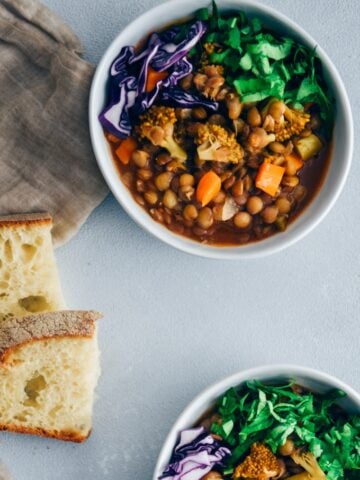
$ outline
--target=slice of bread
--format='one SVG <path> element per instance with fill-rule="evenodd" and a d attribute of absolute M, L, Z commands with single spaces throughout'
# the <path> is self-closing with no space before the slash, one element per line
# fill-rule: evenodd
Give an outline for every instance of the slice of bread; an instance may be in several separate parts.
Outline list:
<path fill-rule="evenodd" d="M 0 430 L 34 434 L 82 443 L 91 433 L 91 421 L 95 387 L 100 374 L 99 353 L 96 330 L 96 320 L 102 317 L 99 313 L 90 311 L 60 311 L 62 312 L 41 313 L 20 317 L 9 317 L 3 320 L 0 330 Z"/>
<path fill-rule="evenodd" d="M 54 311 L 64 309 L 65 305 L 57 272 L 51 237 L 52 219 L 50 215 L 41 213 L 42 214 L 25 214 L 0 217 L 0 320 L 9 315 L 19 316 L 42 311 Z"/>

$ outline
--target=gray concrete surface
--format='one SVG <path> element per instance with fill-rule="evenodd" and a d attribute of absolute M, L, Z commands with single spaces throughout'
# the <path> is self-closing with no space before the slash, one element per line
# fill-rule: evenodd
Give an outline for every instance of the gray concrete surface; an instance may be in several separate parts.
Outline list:
<path fill-rule="evenodd" d="M 105 313 L 100 329 L 103 372 L 97 393 L 93 434 L 86 444 L 80 445 L 7 434 L 0 435 L 0 458 L 16 480 L 67 480 L 73 479 L 150 480 L 156 459 L 165 436 L 177 416 L 190 400 L 207 385 L 235 371 L 262 364 L 289 362 L 315 367 L 333 374 L 360 390 L 359 340 L 360 336 L 359 303 L 360 271 L 360 206 L 359 199 L 360 177 L 358 128 L 360 119 L 359 58 L 360 45 L 359 22 L 359 3 L 355 0 L 301 0 L 267 0 L 266 2 L 302 25 L 325 49 L 338 67 L 349 93 L 354 114 L 356 138 L 353 166 L 344 192 L 328 217 L 313 233 L 296 245 L 276 255 L 256 261 L 224 263 L 192 257 L 172 249 L 142 231 L 125 213 L 111 196 L 93 213 L 77 237 L 56 252 L 68 305 L 74 308 L 95 308 Z M 47 4 L 70 24 L 84 42 L 87 58 L 96 63 L 114 36 L 135 17 L 158 2 L 154 0 L 45 0 Z"/>

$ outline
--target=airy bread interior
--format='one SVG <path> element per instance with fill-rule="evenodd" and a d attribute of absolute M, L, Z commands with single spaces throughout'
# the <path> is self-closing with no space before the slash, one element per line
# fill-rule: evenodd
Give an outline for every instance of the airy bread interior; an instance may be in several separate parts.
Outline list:
<path fill-rule="evenodd" d="M 0 371 L 0 429 L 28 433 L 33 433 L 68 440 L 80 442 L 87 438 L 91 430 L 91 421 L 94 398 L 94 390 L 100 374 L 99 355 L 95 321 L 86 319 L 92 324 L 85 334 L 80 322 L 93 313 L 91 312 L 57 312 L 52 314 L 32 315 L 22 318 L 24 332 L 30 330 L 31 339 L 26 339 L 25 343 L 16 344 L 16 335 L 20 340 L 25 338 L 18 330 L 18 325 L 11 325 L 7 319 L 7 332 L 2 328 L 2 341 Z M 36 327 L 37 319 L 43 326 L 47 316 L 51 316 L 61 316 L 70 318 L 70 322 L 78 322 L 80 326 L 70 331 L 62 321 L 56 324 L 55 330 L 49 331 L 51 338 L 38 338 Z M 69 316 L 77 313 L 77 319 Z M 15 317 L 9 321 L 16 321 Z M 8 349 L 4 346 L 8 342 Z"/>
<path fill-rule="evenodd" d="M 20 316 L 35 312 L 60 310 L 66 308 L 57 272 L 51 236 L 52 220 L 48 214 L 37 214 L 35 215 L 23 215 L 4 217 L 0 217 L 0 320 L 9 315 Z"/>

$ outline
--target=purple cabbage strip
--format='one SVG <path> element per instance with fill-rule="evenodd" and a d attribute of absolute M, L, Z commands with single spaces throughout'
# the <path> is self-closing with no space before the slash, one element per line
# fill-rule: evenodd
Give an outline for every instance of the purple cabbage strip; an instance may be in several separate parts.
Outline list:
<path fill-rule="evenodd" d="M 202 426 L 197 428 L 183 430 L 180 434 L 179 440 L 174 449 L 169 465 L 159 479 L 180 480 L 199 480 L 205 475 L 212 470 L 215 465 L 222 465 L 223 459 L 231 453 L 229 449 L 220 445 Z"/>
<path fill-rule="evenodd" d="M 206 108 L 210 109 L 214 111 L 218 110 L 218 103 L 214 101 L 206 99 L 202 96 L 192 93 L 183 90 L 179 88 L 170 88 L 162 90 L 159 96 L 159 99 L 162 103 L 174 105 L 178 107 L 185 108 L 189 108 L 197 106 L 202 106 Z"/>
<path fill-rule="evenodd" d="M 174 42 L 181 29 L 179 25 L 173 25 L 172 27 L 160 33 L 161 37 L 161 38 L 164 43 Z M 160 35 L 156 32 L 151 35 L 149 42 L 149 44 L 153 44 L 152 43 L 157 41 L 158 36 Z"/>
<path fill-rule="evenodd" d="M 157 43 L 150 51 L 148 48 L 148 53 L 145 58 L 142 65 L 138 79 L 138 93 L 147 91 L 146 90 L 146 85 L 148 73 L 148 70 L 151 63 L 159 48 L 159 46 Z"/>
<path fill-rule="evenodd" d="M 173 86 L 177 85 L 179 80 L 185 77 L 192 72 L 193 68 L 192 64 L 185 57 L 180 60 L 174 64 L 172 72 L 169 76 L 162 81 L 163 88 L 173 87 Z"/>
<path fill-rule="evenodd" d="M 144 92 L 138 96 L 136 104 L 133 109 L 134 114 L 138 116 L 139 115 L 149 109 L 154 102 L 157 98 L 161 99 L 161 93 L 166 91 L 173 86 L 177 85 L 178 81 L 188 75 L 192 70 L 192 66 L 185 57 L 177 63 L 174 66 L 173 72 L 166 78 L 158 83 L 152 92 Z"/>
<path fill-rule="evenodd" d="M 197 20 L 189 29 L 185 39 L 178 44 L 174 43 L 180 28 L 175 26 L 159 34 L 154 32 L 150 37 L 147 46 L 140 54 L 136 55 L 133 47 L 126 46 L 122 48 L 118 56 L 111 65 L 109 79 L 109 101 L 99 116 L 100 123 L 109 131 L 120 138 L 125 138 L 131 134 L 131 117 L 139 115 L 151 107 L 155 101 L 159 97 L 178 106 L 190 106 L 203 105 L 216 111 L 218 104 L 185 92 L 181 95 L 182 89 L 173 90 L 179 81 L 192 72 L 192 66 L 185 56 L 196 44 L 206 31 L 206 23 Z M 164 80 L 159 81 L 152 92 L 146 92 L 146 85 L 149 65 L 157 71 L 169 70 L 169 74 Z"/>
<path fill-rule="evenodd" d="M 115 79 L 120 80 L 118 81 L 125 79 L 128 75 L 127 65 L 134 57 L 134 47 L 127 46 L 122 48 L 118 56 L 114 61 L 111 66 L 110 71 L 110 76 Z"/>
<path fill-rule="evenodd" d="M 146 59 L 143 65 L 139 79 L 139 91 L 145 91 L 148 66 L 151 65 L 156 70 L 160 72 L 167 70 L 176 64 L 185 57 L 190 50 L 197 44 L 206 31 L 206 25 L 202 21 L 197 21 L 190 27 L 186 37 L 183 41 L 178 44 L 173 43 L 180 27 L 173 27 L 160 34 L 154 33 L 151 35 L 146 49 L 137 56 L 129 60 L 130 64 L 134 64 L 141 60 Z"/>
<path fill-rule="evenodd" d="M 184 57 L 198 42 L 202 37 L 206 31 L 206 26 L 204 22 L 200 21 L 196 21 L 189 29 L 185 39 L 178 44 L 174 44 L 174 38 L 169 38 L 169 29 L 162 37 L 161 33 L 158 37 L 161 46 L 153 60 L 152 65 L 155 70 L 162 71 L 166 70 Z M 157 34 L 153 34 L 153 36 Z"/>
<path fill-rule="evenodd" d="M 136 77 L 130 76 L 127 69 L 127 65 L 129 61 L 134 55 L 134 51 L 133 47 L 123 47 L 120 54 L 113 63 L 110 70 L 110 99 L 108 104 L 104 110 L 100 113 L 99 118 L 102 125 L 109 131 L 116 136 L 120 137 L 127 137 L 131 131 L 130 108 L 134 106 L 137 95 L 137 82 Z"/>

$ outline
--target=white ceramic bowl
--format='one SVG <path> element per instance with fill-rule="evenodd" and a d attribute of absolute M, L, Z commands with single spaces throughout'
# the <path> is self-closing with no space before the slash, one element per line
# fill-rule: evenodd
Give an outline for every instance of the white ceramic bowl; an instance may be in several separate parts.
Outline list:
<path fill-rule="evenodd" d="M 130 24 L 117 36 L 105 53 L 97 68 L 91 89 L 89 110 L 90 130 L 93 147 L 99 166 L 108 185 L 119 202 L 131 217 L 149 232 L 168 244 L 186 252 L 206 257 L 240 259 L 259 257 L 278 251 L 301 239 L 320 223 L 335 203 L 344 185 L 350 166 L 353 147 L 353 126 L 350 106 L 344 86 L 336 69 L 326 54 L 312 37 L 293 21 L 269 7 L 250 0 L 217 0 L 221 10 L 242 10 L 252 16 L 256 16 L 262 19 L 265 25 L 280 33 L 291 36 L 311 48 L 317 47 L 317 53 L 322 62 L 325 77 L 336 100 L 337 110 L 332 158 L 327 176 L 319 193 L 306 209 L 288 228 L 285 232 L 274 235 L 267 239 L 244 246 L 223 247 L 204 245 L 174 233 L 152 219 L 149 214 L 138 205 L 120 179 L 112 158 L 109 147 L 98 119 L 98 115 L 104 106 L 106 93 L 106 85 L 110 65 L 123 46 L 136 44 L 149 33 L 193 13 L 195 9 L 209 5 L 210 0 L 174 0 L 161 4 L 145 13 Z"/>
<path fill-rule="evenodd" d="M 217 399 L 231 387 L 238 387 L 248 380 L 257 380 L 269 383 L 287 381 L 291 379 L 295 380 L 298 384 L 319 393 L 325 393 L 334 388 L 342 390 L 348 395 L 338 402 L 346 411 L 360 414 L 360 394 L 343 382 L 330 375 L 314 369 L 292 365 L 270 365 L 268 366 L 258 367 L 235 374 L 224 379 L 216 383 L 201 393 L 189 404 L 176 421 L 168 435 L 162 448 L 153 475 L 153 480 L 157 480 L 163 472 L 168 464 L 174 447 L 177 441 L 179 432 L 184 429 L 192 427 L 205 412 L 214 405 Z"/>

